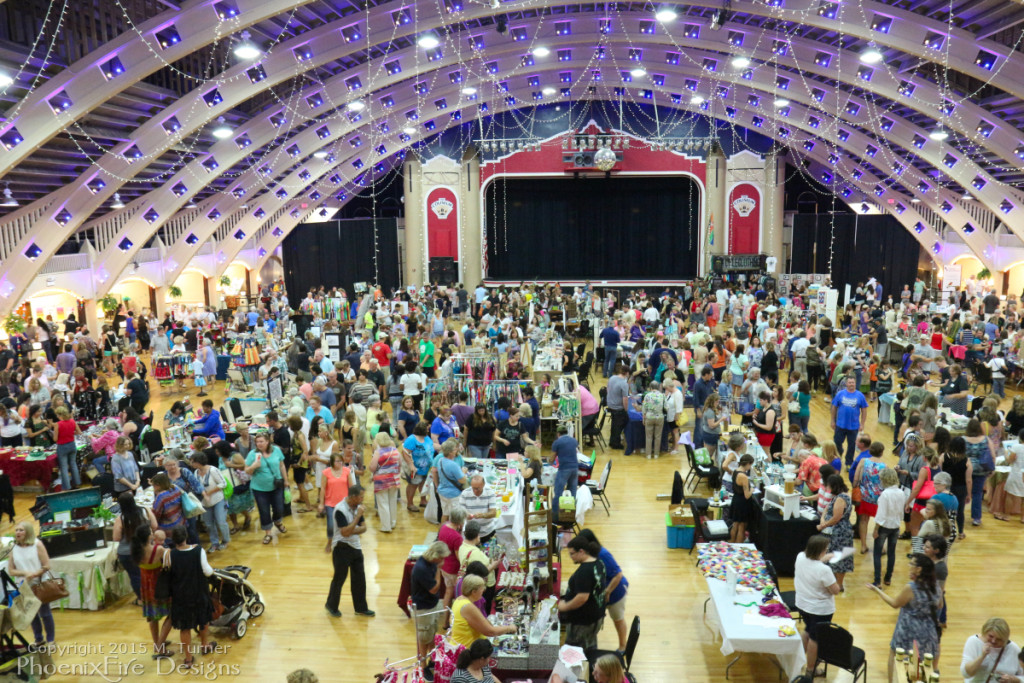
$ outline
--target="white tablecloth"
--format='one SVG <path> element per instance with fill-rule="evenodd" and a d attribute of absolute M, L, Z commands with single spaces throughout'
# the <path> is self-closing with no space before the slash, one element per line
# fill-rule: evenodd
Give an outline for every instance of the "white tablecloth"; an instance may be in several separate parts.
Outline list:
<path fill-rule="evenodd" d="M 86 557 L 86 552 L 51 558 L 50 564 L 53 575 L 64 578 L 69 592 L 69 598 L 53 604 L 61 608 L 100 610 L 109 599 L 122 596 L 131 592 L 131 586 L 126 572 L 116 564 L 117 556 L 117 543 L 112 543 L 103 548 L 97 549 L 91 557 Z"/>
<path fill-rule="evenodd" d="M 803 673 L 806 666 L 806 657 L 800 636 L 779 637 L 776 629 L 748 625 L 744 624 L 744 614 L 749 608 L 734 604 L 734 596 L 730 594 L 726 583 L 720 580 L 705 577 L 711 597 L 710 608 L 719 623 L 719 630 L 723 643 L 721 649 L 722 655 L 729 655 L 736 652 L 775 654 L 786 675 L 786 680 L 790 680 Z"/>

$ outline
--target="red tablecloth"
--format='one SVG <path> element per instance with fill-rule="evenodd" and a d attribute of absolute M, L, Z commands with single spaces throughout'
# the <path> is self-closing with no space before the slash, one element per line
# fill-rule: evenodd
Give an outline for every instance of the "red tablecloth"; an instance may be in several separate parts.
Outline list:
<path fill-rule="evenodd" d="M 55 452 L 42 460 L 29 461 L 22 457 L 14 457 L 14 449 L 2 449 L 0 453 L 0 470 L 7 474 L 12 486 L 19 486 L 31 481 L 38 481 L 45 491 L 49 491 L 53 478 L 53 473 L 57 465 L 57 457 Z"/>

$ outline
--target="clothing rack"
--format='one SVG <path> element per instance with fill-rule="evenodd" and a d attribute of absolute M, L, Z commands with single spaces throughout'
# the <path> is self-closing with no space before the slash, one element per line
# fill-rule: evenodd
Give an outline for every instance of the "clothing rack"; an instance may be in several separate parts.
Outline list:
<path fill-rule="evenodd" d="M 167 386 L 173 384 L 176 378 L 191 377 L 193 373 L 191 365 L 192 361 L 192 355 L 184 353 L 179 353 L 168 356 L 156 356 L 153 360 L 153 376 L 161 386 Z"/>
<path fill-rule="evenodd" d="M 301 313 L 312 316 L 316 319 L 326 320 L 347 321 L 351 320 L 351 310 L 349 304 L 348 299 L 344 297 L 332 298 L 320 299 L 312 301 L 303 301 L 300 305 L 299 309 Z"/>

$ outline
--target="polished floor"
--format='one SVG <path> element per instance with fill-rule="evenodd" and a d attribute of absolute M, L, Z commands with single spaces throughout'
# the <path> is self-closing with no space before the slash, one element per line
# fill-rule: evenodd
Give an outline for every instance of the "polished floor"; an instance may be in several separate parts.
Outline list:
<path fill-rule="evenodd" d="M 151 661 L 148 628 L 128 597 L 100 612 L 67 611 L 55 614 L 59 650 L 54 662 L 63 668 L 53 680 L 96 680 L 101 666 L 108 680 L 226 679 L 282 681 L 287 673 L 302 666 L 317 672 L 321 681 L 371 682 L 386 660 L 400 660 L 415 655 L 414 627 L 395 603 L 403 565 L 409 546 L 421 542 L 435 527 L 401 508 L 396 532 L 388 535 L 375 532 L 376 517 L 370 520 L 371 529 L 363 538 L 370 607 L 378 613 L 373 620 L 354 615 L 347 587 L 342 597 L 342 619 L 331 619 L 323 607 L 332 573 L 330 558 L 324 552 L 325 528 L 313 514 L 294 515 L 286 521 L 288 532 L 277 546 L 261 546 L 259 531 L 235 535 L 229 551 L 210 556 L 212 565 L 244 564 L 253 568 L 251 579 L 266 600 L 266 613 L 250 623 L 248 634 L 239 641 L 219 632 L 220 653 L 196 659 L 196 668 L 187 676 Z M 631 669 L 641 683 L 725 680 L 726 657 L 722 655 L 715 623 L 701 614 L 707 589 L 687 550 L 667 550 L 664 517 L 667 502 L 656 499 L 657 494 L 670 491 L 673 471 L 687 469 L 683 457 L 666 456 L 650 461 L 616 452 L 598 453 L 598 468 L 610 457 L 614 463 L 608 489 L 613 506 L 610 517 L 601 508 L 588 514 L 588 524 L 615 556 L 630 581 L 627 616 L 640 615 L 642 634 Z M 1024 524 L 998 521 L 986 514 L 982 528 L 970 528 L 950 560 L 949 617 L 940 669 L 944 679 L 956 680 L 963 643 L 990 616 L 1004 616 L 1024 638 L 1024 617 L 1015 587 L 1024 579 Z M 871 681 L 885 680 L 888 644 L 898 614 L 864 586 L 871 578 L 870 556 L 856 555 L 856 567 L 837 603 L 836 621 L 853 632 L 856 645 L 866 650 Z M 766 655 L 746 655 L 728 672 L 733 681 L 773 683 L 782 679 Z M 819 398 L 814 401 L 811 431 L 829 437 L 827 405 Z M 158 393 L 151 405 L 158 417 L 181 394 Z M 891 428 L 875 425 L 872 407 L 869 428 L 882 442 L 891 443 Z M 602 647 L 614 648 L 617 640 L 609 620 L 599 639 Z M 906 579 L 906 563 L 900 560 L 890 593 L 897 592 Z M 19 518 L 27 518 L 32 496 L 17 495 Z M 830 680 L 850 681 L 847 673 L 830 673 Z M 899 553 L 909 552 L 909 542 L 901 542 Z M 214 399 L 222 396 L 223 387 L 215 388 Z"/>

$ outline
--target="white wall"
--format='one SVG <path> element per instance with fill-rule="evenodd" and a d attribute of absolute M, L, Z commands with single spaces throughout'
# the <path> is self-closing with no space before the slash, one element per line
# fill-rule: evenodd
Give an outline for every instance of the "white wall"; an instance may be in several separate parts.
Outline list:
<path fill-rule="evenodd" d="M 32 296 L 26 299 L 30 302 L 33 322 L 40 317 L 45 319 L 47 315 L 51 315 L 54 321 L 61 322 L 72 312 L 78 317 L 78 298 L 68 293 L 54 290 L 45 290 L 38 295 Z"/>
<path fill-rule="evenodd" d="M 284 276 L 283 267 L 280 261 L 275 258 L 268 258 L 260 270 L 259 275 L 262 283 L 271 282 L 281 279 Z"/>
<path fill-rule="evenodd" d="M 110 293 L 122 302 L 127 296 L 128 300 L 126 303 L 128 310 L 132 310 L 137 316 L 150 309 L 150 289 L 148 284 L 140 280 L 130 280 L 116 283 L 111 289 Z"/>
<path fill-rule="evenodd" d="M 182 296 L 178 299 L 174 299 L 167 295 L 167 302 L 180 305 L 205 305 L 204 284 L 204 276 L 197 272 L 189 270 L 182 273 L 173 284 L 181 288 L 182 292 Z"/>

